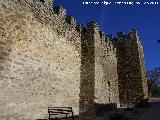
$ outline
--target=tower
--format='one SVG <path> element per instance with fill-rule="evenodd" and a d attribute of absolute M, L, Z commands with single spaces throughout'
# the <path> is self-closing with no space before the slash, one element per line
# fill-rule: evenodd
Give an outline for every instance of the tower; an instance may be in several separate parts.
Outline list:
<path fill-rule="evenodd" d="M 120 103 L 122 107 L 124 107 L 132 105 L 139 103 L 142 99 L 147 99 L 148 96 L 147 83 L 145 68 L 144 62 L 144 58 L 142 46 L 139 39 L 137 32 L 135 29 L 131 29 L 127 35 L 121 32 L 118 33 L 116 38 L 114 38 L 114 45 L 116 46 L 117 50 L 117 67 L 118 75 L 119 87 L 119 91 Z"/>

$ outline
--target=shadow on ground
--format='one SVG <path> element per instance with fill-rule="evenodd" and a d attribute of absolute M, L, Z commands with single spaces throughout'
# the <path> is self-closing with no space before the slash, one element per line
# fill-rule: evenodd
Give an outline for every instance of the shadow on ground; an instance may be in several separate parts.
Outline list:
<path fill-rule="evenodd" d="M 150 102 L 149 101 L 148 106 L 143 106 L 145 107 L 140 106 L 135 108 L 124 108 L 126 109 L 122 108 L 116 109 L 115 105 L 113 104 L 106 105 L 100 104 L 96 104 L 95 107 L 96 116 L 95 120 L 160 120 L 160 102 Z M 82 120 L 78 118 L 80 117 L 79 116 L 77 116 L 76 115 L 75 120 Z M 36 119 L 39 120 L 48 120 L 46 119 Z M 80 115 L 84 116 L 85 114 L 86 113 L 79 115 L 82 116 Z M 73 120 L 71 119 L 66 119 L 69 120 Z M 87 118 L 86 120 L 88 120 Z"/>

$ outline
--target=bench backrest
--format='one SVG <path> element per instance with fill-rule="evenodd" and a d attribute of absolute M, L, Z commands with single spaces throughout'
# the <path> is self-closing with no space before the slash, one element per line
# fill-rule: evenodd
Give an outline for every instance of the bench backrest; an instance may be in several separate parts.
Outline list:
<path fill-rule="evenodd" d="M 48 113 L 53 114 L 51 113 L 56 114 L 56 113 L 59 114 L 72 114 L 73 110 L 72 112 L 72 107 L 49 107 L 48 109 Z"/>
<path fill-rule="evenodd" d="M 64 115 L 69 117 L 70 115 L 74 120 L 74 116 L 73 112 L 72 107 L 49 107 L 48 109 L 49 117 L 50 119 L 52 115 L 52 118 L 54 116 L 61 115 L 65 116 Z"/>

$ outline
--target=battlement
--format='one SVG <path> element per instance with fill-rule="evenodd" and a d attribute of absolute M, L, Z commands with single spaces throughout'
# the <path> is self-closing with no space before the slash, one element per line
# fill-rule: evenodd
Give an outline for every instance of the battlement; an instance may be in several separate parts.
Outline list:
<path fill-rule="evenodd" d="M 138 33 L 136 29 L 132 28 L 129 30 L 129 33 L 134 35 L 138 35 Z"/>
<path fill-rule="evenodd" d="M 129 44 L 133 44 L 137 42 L 137 39 L 140 43 L 138 33 L 135 29 L 130 29 L 128 33 L 126 34 L 123 32 L 118 32 L 116 36 L 114 38 L 114 43 L 117 45 L 124 46 L 128 46 Z"/>
<path fill-rule="evenodd" d="M 33 0 L 33 2 L 37 2 L 37 1 L 41 3 L 43 7 L 45 5 L 50 5 L 51 10 L 49 10 L 50 14 L 53 14 L 51 15 L 56 18 L 52 18 L 57 20 L 59 19 L 60 22 L 65 25 L 65 29 L 67 29 L 71 30 L 78 35 L 79 33 L 79 36 L 83 36 L 81 35 L 84 34 L 88 31 L 93 32 L 93 30 L 99 32 L 100 39 L 101 43 L 104 47 L 102 48 L 106 49 L 107 52 L 115 53 L 116 49 L 115 42 L 116 44 L 117 45 L 127 45 L 125 44 L 130 43 L 130 39 L 127 38 L 129 37 L 133 39 L 134 38 L 138 38 L 138 35 L 136 30 L 134 29 L 130 29 L 128 34 L 126 34 L 123 32 L 118 32 L 116 36 L 112 38 L 111 36 L 107 35 L 102 31 L 100 29 L 97 23 L 94 21 L 89 22 L 86 26 L 82 25 L 77 25 L 76 19 L 72 16 L 67 16 L 66 13 L 66 9 L 65 9 L 61 6 L 57 6 L 53 7 L 53 0 Z M 44 7 L 43 8 L 42 6 L 41 11 L 43 11 Z M 70 28 L 74 28 L 75 29 L 70 29 Z"/>
<path fill-rule="evenodd" d="M 121 39 L 122 38 L 123 38 L 125 34 L 123 33 L 125 32 L 118 32 L 117 34 L 117 38 Z"/>
<path fill-rule="evenodd" d="M 53 8 L 54 12 L 59 16 L 64 17 L 66 16 L 66 9 L 65 9 L 61 6 L 57 6 Z"/>
<path fill-rule="evenodd" d="M 82 115 L 83 119 L 93 120 L 95 119 L 89 116 L 94 116 L 95 111 L 94 107 L 95 103 L 102 104 L 118 103 L 125 104 L 131 104 L 147 95 L 147 84 L 145 76 L 144 60 L 142 47 L 137 39 L 137 32 L 132 28 L 127 35 L 121 32 L 115 37 L 108 35 L 101 31 L 98 25 L 94 20 L 84 25 L 76 25 L 76 19 L 72 16 L 66 16 L 66 10 L 61 6 L 53 7 L 53 0 L 3 0 L 0 4 L 0 12 L 2 19 L 0 19 L 1 29 L 4 31 L 0 37 L 0 47 L 2 48 L 0 56 L 1 71 L 0 80 L 1 78 L 0 86 L 2 86 L 2 93 L 0 96 L 1 105 L 0 110 L 7 118 L 11 115 L 20 115 L 20 118 L 29 119 L 38 119 L 46 116 L 46 108 L 50 106 L 64 107 L 67 106 L 73 107 L 73 110 L 76 116 Z M 14 88 L 9 84 L 13 82 L 14 84 Z M 125 46 L 124 49 L 118 46 Z M 115 43 L 120 45 L 115 47 Z M 7 107 L 12 103 L 12 107 Z"/>
<path fill-rule="evenodd" d="M 102 39 L 104 39 L 106 36 L 104 32 L 103 31 L 99 31 L 100 37 Z"/>
<path fill-rule="evenodd" d="M 48 24 L 48 21 L 51 25 L 52 23 L 51 27 L 53 24 L 57 23 L 59 25 L 63 26 L 63 28 L 69 30 L 75 34 L 76 36 L 80 36 L 79 35 L 78 31 L 76 31 L 76 25 L 77 27 L 76 19 L 72 16 L 67 16 L 66 11 L 66 9 L 60 5 L 61 6 L 54 6 L 54 1 L 52 0 L 23 0 L 25 1 L 20 0 L 22 1 L 18 2 L 17 3 L 25 5 L 29 6 L 28 7 L 27 9 L 28 9 L 32 8 L 34 11 L 34 15 L 38 15 L 37 19 L 40 19 L 40 22 Z M 61 28 L 56 28 L 59 29 Z M 16 3 L 16 0 L 15 1 Z M 64 33 L 63 34 L 64 36 Z"/>
<path fill-rule="evenodd" d="M 70 24 L 71 25 L 76 26 L 76 19 L 72 16 L 66 16 L 66 22 Z"/>
<path fill-rule="evenodd" d="M 102 45 L 106 46 L 104 47 L 108 53 L 116 53 L 116 49 L 113 44 L 112 41 L 113 40 L 111 36 L 105 34 L 104 32 L 100 31 L 99 30 L 100 38 L 100 39 L 102 42 L 101 41 Z"/>
<path fill-rule="evenodd" d="M 45 5 L 52 6 L 53 2 L 53 0 L 24 0 L 23 2 L 29 3 L 31 5 L 32 4 L 36 5 L 33 3 L 40 3 L 41 5 Z M 23 1 L 18 1 L 21 2 Z"/>
<path fill-rule="evenodd" d="M 87 29 L 91 30 L 92 29 L 99 30 L 99 26 L 98 26 L 97 22 L 93 21 L 89 21 L 91 22 L 87 23 Z"/>
<path fill-rule="evenodd" d="M 140 41 L 137 30 L 132 28 L 133 29 L 130 29 L 128 34 L 130 38 L 134 40 L 138 40 L 140 43 Z"/>
<path fill-rule="evenodd" d="M 87 32 L 92 32 L 92 33 L 97 35 L 99 36 L 99 40 L 102 47 L 104 51 L 107 51 L 107 53 L 111 53 L 115 54 L 116 52 L 116 46 L 115 48 L 112 42 L 112 37 L 108 35 L 107 35 L 102 31 L 100 29 L 98 25 L 95 21 L 92 21 L 88 23 L 87 24 L 86 26 L 82 25 L 78 25 L 77 24 L 76 29 L 81 35 L 82 36 L 84 37 L 86 33 L 87 34 L 89 33 Z"/>

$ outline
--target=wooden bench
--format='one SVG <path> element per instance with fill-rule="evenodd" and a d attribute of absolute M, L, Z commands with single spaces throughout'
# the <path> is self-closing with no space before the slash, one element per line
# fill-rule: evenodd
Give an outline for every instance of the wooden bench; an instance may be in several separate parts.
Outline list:
<path fill-rule="evenodd" d="M 63 120 L 61 119 L 67 120 L 71 119 L 74 120 L 74 114 L 72 108 L 73 107 L 49 107 L 48 110 L 49 118 L 47 119 L 52 120 Z"/>

